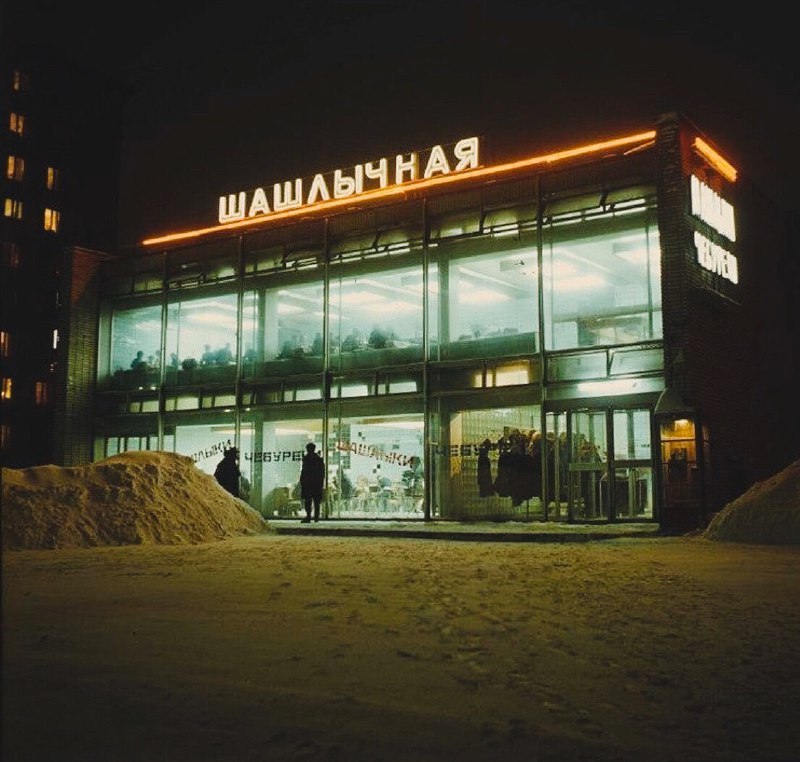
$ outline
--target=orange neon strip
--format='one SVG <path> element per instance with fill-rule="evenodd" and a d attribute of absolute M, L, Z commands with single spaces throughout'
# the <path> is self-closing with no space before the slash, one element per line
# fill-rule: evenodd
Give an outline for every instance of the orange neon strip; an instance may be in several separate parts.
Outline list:
<path fill-rule="evenodd" d="M 494 175 L 544 164 L 548 164 L 579 156 L 637 143 L 652 141 L 656 134 L 654 130 L 623 137 L 490 167 L 486 167 L 400 184 L 347 197 L 294 208 L 290 210 L 194 230 L 151 238 L 142 241 L 142 245 L 148 246 L 187 239 L 222 231 L 254 226 L 269 222 L 352 205 L 355 202 L 368 201 L 402 195 L 406 193 L 465 180 Z"/>
<path fill-rule="evenodd" d="M 699 137 L 696 137 L 693 144 L 696 151 L 707 161 L 726 179 L 731 182 L 735 182 L 738 174 L 737 170 L 707 143 Z"/>

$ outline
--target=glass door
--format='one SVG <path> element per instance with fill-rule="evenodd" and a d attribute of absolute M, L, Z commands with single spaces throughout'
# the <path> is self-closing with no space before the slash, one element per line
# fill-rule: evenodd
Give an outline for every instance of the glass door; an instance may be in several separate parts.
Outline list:
<path fill-rule="evenodd" d="M 579 521 L 609 519 L 609 501 L 603 499 L 603 483 L 607 478 L 608 436 L 605 410 L 570 411 L 568 425 L 569 460 L 568 469 L 568 511 L 571 519 Z"/>
<path fill-rule="evenodd" d="M 648 409 L 613 410 L 613 461 L 604 491 L 604 496 L 610 507 L 610 518 L 648 520 L 653 518 L 653 504 L 654 500 L 650 413 Z"/>

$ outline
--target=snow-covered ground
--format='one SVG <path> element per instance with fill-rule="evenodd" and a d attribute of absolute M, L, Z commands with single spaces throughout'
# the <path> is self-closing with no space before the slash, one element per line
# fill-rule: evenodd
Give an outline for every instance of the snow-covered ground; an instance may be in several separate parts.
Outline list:
<path fill-rule="evenodd" d="M 165 453 L 131 453 L 80 469 L 29 469 L 3 473 L 3 759 L 99 761 L 294 760 L 460 760 L 768 762 L 798 760 L 800 688 L 799 464 L 754 488 L 720 512 L 706 533 L 681 537 L 623 538 L 577 543 L 502 543 L 403 538 L 291 536 L 272 532 L 257 513 L 228 495 L 186 458 Z"/>

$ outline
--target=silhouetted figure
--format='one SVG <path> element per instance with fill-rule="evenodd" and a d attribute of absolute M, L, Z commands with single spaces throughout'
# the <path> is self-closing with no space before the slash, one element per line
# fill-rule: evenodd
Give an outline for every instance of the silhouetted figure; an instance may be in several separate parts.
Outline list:
<path fill-rule="evenodd" d="M 132 370 L 137 371 L 145 370 L 147 367 L 147 363 L 144 357 L 143 350 L 137 351 L 136 357 L 132 361 L 130 366 Z"/>
<path fill-rule="evenodd" d="M 216 352 L 214 352 L 209 344 L 206 344 L 204 348 L 204 352 L 201 358 L 201 364 L 205 366 L 212 365 L 216 364 Z"/>
<path fill-rule="evenodd" d="M 320 515 L 320 508 L 323 496 L 323 490 L 325 474 L 325 465 L 323 460 L 317 452 L 314 443 L 309 442 L 306 446 L 306 453 L 303 457 L 300 478 L 301 497 L 303 501 L 307 517 L 301 521 L 308 524 L 312 517 L 312 505 L 313 509 L 314 521 L 319 521 Z"/>
<path fill-rule="evenodd" d="M 239 498 L 240 482 L 241 475 L 238 463 L 238 458 L 239 452 L 237 448 L 231 447 L 224 450 L 223 458 L 217 466 L 214 475 L 220 485 L 227 491 L 235 497 Z"/>
<path fill-rule="evenodd" d="M 226 343 L 222 349 L 217 350 L 215 357 L 216 363 L 220 365 L 227 365 L 233 363 L 233 356 L 230 343 Z"/>
<path fill-rule="evenodd" d="M 496 494 L 491 471 L 491 464 L 489 454 L 492 444 L 487 437 L 481 444 L 478 451 L 477 472 L 477 480 L 480 497 L 490 497 Z"/>

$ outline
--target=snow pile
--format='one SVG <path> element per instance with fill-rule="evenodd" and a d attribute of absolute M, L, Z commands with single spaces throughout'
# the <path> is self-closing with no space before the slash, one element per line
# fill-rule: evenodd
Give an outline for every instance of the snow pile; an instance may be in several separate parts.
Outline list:
<path fill-rule="evenodd" d="M 42 466 L 25 469 L 2 469 L 2 547 L 7 550 L 80 547 L 139 544 L 193 544 L 215 541 L 238 535 L 266 532 L 270 528 L 258 512 L 220 487 L 214 478 L 198 469 L 191 458 L 179 454 L 152 452 L 126 452 L 87 466 L 73 467 Z"/>
<path fill-rule="evenodd" d="M 782 471 L 767 480 L 755 484 L 738 498 L 725 506 L 711 521 L 704 534 L 709 539 L 723 541 L 789 545 L 800 544 L 800 460 L 797 460 Z"/>

